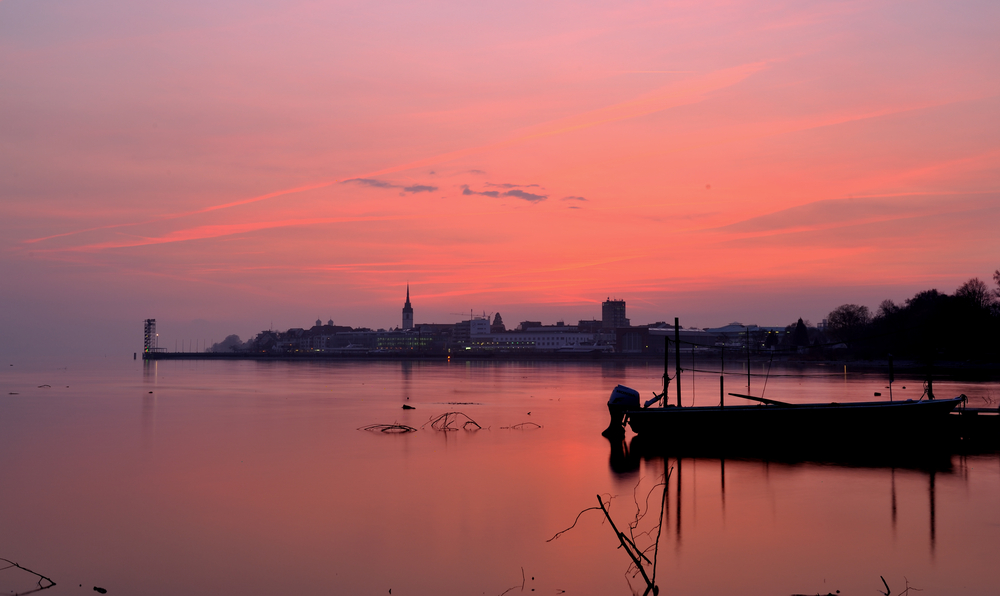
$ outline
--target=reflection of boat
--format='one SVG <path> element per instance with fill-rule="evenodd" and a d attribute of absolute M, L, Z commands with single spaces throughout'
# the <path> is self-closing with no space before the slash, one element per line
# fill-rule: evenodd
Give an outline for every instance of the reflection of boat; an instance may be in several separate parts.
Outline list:
<path fill-rule="evenodd" d="M 645 441 L 704 450 L 772 451 L 837 450 L 883 446 L 924 445 L 933 443 L 947 434 L 948 416 L 962 401 L 963 397 L 941 400 L 795 404 L 736 394 L 729 395 L 757 401 L 757 405 L 690 407 L 641 407 L 638 392 L 619 384 L 612 392 L 608 405 L 612 420 L 605 434 L 611 436 L 623 436 L 626 424 Z"/>

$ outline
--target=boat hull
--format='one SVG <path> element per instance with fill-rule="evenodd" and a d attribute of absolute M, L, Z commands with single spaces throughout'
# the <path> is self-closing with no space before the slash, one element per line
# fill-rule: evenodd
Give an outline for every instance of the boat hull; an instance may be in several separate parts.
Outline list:
<path fill-rule="evenodd" d="M 858 449 L 885 448 L 909 448 L 935 445 L 947 439 L 947 416 L 962 402 L 961 397 L 948 400 L 828 404 L 731 406 L 723 407 L 671 407 L 630 410 L 626 412 L 628 425 L 644 442 L 701 452 L 824 451 L 833 452 Z"/>

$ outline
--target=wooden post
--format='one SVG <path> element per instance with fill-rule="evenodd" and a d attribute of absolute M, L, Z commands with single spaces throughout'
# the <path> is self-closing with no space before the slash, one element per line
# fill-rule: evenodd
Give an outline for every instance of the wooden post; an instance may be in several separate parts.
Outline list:
<path fill-rule="evenodd" d="M 892 389 L 892 384 L 894 380 L 893 359 L 892 354 L 888 354 L 889 380 L 889 390 L 890 402 L 894 401 L 893 400 Z"/>
<path fill-rule="evenodd" d="M 680 358 L 679 326 L 679 318 L 675 317 L 674 327 L 675 333 L 675 377 L 677 400 L 677 406 L 682 407 L 681 401 Z"/>
<path fill-rule="evenodd" d="M 661 401 L 661 407 L 666 405 L 668 400 L 667 392 L 668 388 L 669 353 L 669 336 L 664 334 L 664 359 L 663 382 L 663 389 Z"/>
<path fill-rule="evenodd" d="M 724 408 L 724 347 L 723 345 L 720 351 L 721 359 L 720 382 L 720 408 Z"/>
<path fill-rule="evenodd" d="M 750 357 L 750 337 L 749 330 L 748 326 L 745 327 L 746 333 L 745 340 L 746 338 L 747 358 L 747 380 L 748 378 L 747 394 L 751 393 L 751 375 L 750 364 L 751 366 Z"/>

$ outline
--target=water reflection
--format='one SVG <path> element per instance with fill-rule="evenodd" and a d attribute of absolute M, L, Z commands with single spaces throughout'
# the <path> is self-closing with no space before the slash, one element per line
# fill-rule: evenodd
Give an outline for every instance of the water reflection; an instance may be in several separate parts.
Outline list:
<path fill-rule="evenodd" d="M 631 441 L 610 442 L 611 451 L 610 464 L 613 472 L 623 478 L 638 477 L 642 465 L 651 466 L 647 473 L 660 474 L 662 469 L 673 469 L 666 490 L 672 497 L 664 502 L 664 528 L 680 550 L 685 521 L 695 517 L 686 515 L 685 507 L 712 500 L 713 496 L 686 491 L 687 474 L 693 474 L 697 466 L 718 466 L 719 479 L 718 488 L 719 518 L 724 526 L 726 510 L 726 486 L 727 462 L 745 482 L 760 483 L 775 516 L 782 517 L 777 504 L 783 498 L 771 489 L 773 464 L 781 470 L 779 484 L 784 488 L 788 477 L 798 477 L 803 473 L 814 476 L 832 475 L 842 481 L 851 478 L 851 470 L 866 469 L 880 477 L 888 476 L 890 504 L 888 514 L 893 543 L 897 536 L 899 517 L 899 496 L 897 492 L 897 471 L 905 471 L 911 481 L 916 477 L 923 477 L 926 492 L 925 513 L 928 526 L 927 542 L 930 559 L 934 560 L 937 544 L 937 482 L 940 474 L 968 484 L 967 467 L 964 455 L 957 470 L 947 452 L 929 455 L 925 453 L 912 456 L 877 454 L 864 457 L 852 453 L 850 457 L 829 459 L 794 457 L 776 458 L 731 458 L 689 457 L 651 448 L 634 436 Z"/>
<path fill-rule="evenodd" d="M 141 399 L 141 424 L 142 430 L 143 446 L 147 448 L 151 445 L 154 431 L 154 422 L 156 391 L 156 387 L 158 380 L 158 361 L 143 360 L 143 383 L 142 387 L 143 393 Z"/>
<path fill-rule="evenodd" d="M 637 454 L 633 454 L 628 442 L 623 438 L 607 437 L 610 448 L 609 466 L 616 475 L 623 477 L 633 477 L 638 473 L 641 459 Z"/>
<path fill-rule="evenodd" d="M 597 494 L 611 496 L 611 515 L 626 528 L 638 505 L 650 512 L 640 531 L 660 520 L 660 593 L 871 593 L 883 573 L 896 594 L 905 574 L 927 593 L 948 594 L 956 586 L 972 586 L 966 593 L 991 594 L 996 584 L 986 558 L 998 542 L 1000 463 L 997 456 L 821 457 L 805 454 L 781 458 L 727 453 L 715 458 L 691 451 L 652 448 L 633 438 L 604 442 L 607 394 L 619 381 L 645 391 L 660 388 L 662 367 L 609 364 L 375 362 L 371 363 L 151 362 L 138 366 L 130 361 L 121 371 L 93 371 L 66 380 L 65 394 L 40 388 L 0 399 L 0 541 L 25 561 L 42 561 L 58 581 L 82 569 L 95 569 L 94 585 L 108 585 L 117 593 L 163 594 L 224 592 L 243 593 L 499 593 L 520 580 L 523 565 L 529 587 L 546 594 L 629 594 L 622 573 L 628 562 L 599 512 L 585 514 L 572 532 L 549 544 L 544 540 L 569 525 Z M 775 377 L 773 371 L 767 394 L 819 396 L 832 401 L 860 393 L 855 377 L 845 390 L 842 379 Z M 403 436 L 358 431 L 363 424 L 398 422 L 419 428 L 433 416 L 461 409 L 485 427 L 478 431 L 440 432 L 426 429 Z M 698 380 L 698 403 L 706 386 L 718 400 L 718 376 Z M 509 427 L 529 420 L 543 428 L 521 432 Z M 668 470 L 669 485 L 652 490 Z M 119 553 L 129 553 L 131 565 L 121 566 Z M 401 410 L 406 397 L 417 410 Z"/>
<path fill-rule="evenodd" d="M 931 470 L 929 474 L 929 483 L 928 487 L 929 499 L 929 512 L 930 534 L 930 547 L 931 553 L 933 556 L 935 550 L 936 536 L 935 500 L 935 471 Z"/>

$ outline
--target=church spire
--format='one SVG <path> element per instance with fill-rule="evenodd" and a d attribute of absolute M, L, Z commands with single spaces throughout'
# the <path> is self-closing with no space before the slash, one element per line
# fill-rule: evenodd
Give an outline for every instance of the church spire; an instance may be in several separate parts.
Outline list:
<path fill-rule="evenodd" d="M 413 329 L 413 310 L 410 302 L 409 289 L 407 282 L 406 291 L 406 301 L 402 309 L 402 329 Z"/>

